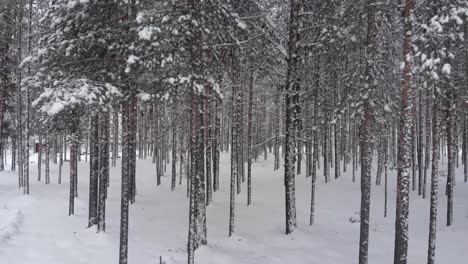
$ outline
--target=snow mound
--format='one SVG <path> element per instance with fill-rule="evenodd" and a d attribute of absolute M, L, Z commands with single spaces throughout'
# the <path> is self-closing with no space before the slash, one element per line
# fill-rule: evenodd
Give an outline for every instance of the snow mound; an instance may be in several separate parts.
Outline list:
<path fill-rule="evenodd" d="M 22 223 L 23 217 L 21 210 L 11 210 L 3 208 L 0 208 L 0 243 L 7 241 L 17 233 L 18 233 L 20 227 Z"/>

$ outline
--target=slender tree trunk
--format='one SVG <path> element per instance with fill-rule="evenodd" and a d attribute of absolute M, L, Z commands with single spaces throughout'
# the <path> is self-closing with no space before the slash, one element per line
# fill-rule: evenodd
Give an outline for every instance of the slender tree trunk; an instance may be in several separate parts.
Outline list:
<path fill-rule="evenodd" d="M 214 100 L 215 102 L 215 129 L 213 145 L 213 190 L 215 191 L 219 190 L 219 170 L 220 150 L 220 146 L 222 146 L 221 137 L 220 133 L 221 129 L 220 111 L 219 106 L 219 100 L 215 98 Z"/>
<path fill-rule="evenodd" d="M 238 111 L 241 93 L 240 92 L 239 81 L 240 83 L 240 77 L 238 55 L 238 50 L 233 50 L 231 56 L 233 68 L 232 71 L 233 86 L 232 84 L 232 104 L 231 145 L 231 164 L 230 199 L 230 205 L 229 228 L 229 236 L 232 236 L 235 230 L 235 192 L 236 188 L 238 194 L 240 190 L 239 186 L 240 184 L 239 170 L 240 166 L 238 165 L 239 161 L 239 142 L 242 135 L 239 133 L 240 111 Z M 237 181 L 237 187 L 235 186 Z"/>
<path fill-rule="evenodd" d="M 211 164 L 212 158 L 212 142 L 211 111 L 211 99 L 212 93 L 211 88 L 212 90 L 211 84 L 207 84 L 209 85 L 205 85 L 204 112 L 204 131 L 205 141 L 204 139 L 205 147 L 205 165 L 206 187 L 206 205 L 209 205 L 212 201 L 213 192 Z"/>
<path fill-rule="evenodd" d="M 395 227 L 395 239 L 394 264 L 407 264 L 408 232 L 409 198 L 410 178 L 411 154 L 411 138 L 413 121 L 413 93 L 411 85 L 412 74 L 411 72 L 413 52 L 411 44 L 412 40 L 412 29 L 411 18 L 414 7 L 414 0 L 407 0 L 403 9 L 404 23 L 403 55 L 404 61 L 403 78 L 401 96 L 402 109 L 400 121 L 398 160 L 397 193 Z"/>
<path fill-rule="evenodd" d="M 17 130 L 18 138 L 18 166 L 19 186 L 20 188 L 25 187 L 24 172 L 24 153 L 23 116 L 23 110 L 22 87 L 22 68 L 17 67 L 17 83 L 18 103 L 17 101 L 18 109 L 17 121 L 18 123 L 18 132 Z M 17 56 L 18 62 L 22 62 L 23 32 L 23 6 L 20 6 L 19 11 L 17 18 L 18 33 L 17 38 L 18 44 Z"/>
<path fill-rule="evenodd" d="M 0 25 L 0 134 L 4 133 L 4 123 L 6 107 L 6 99 L 12 82 L 11 77 L 11 52 L 10 48 L 13 41 L 13 27 L 15 24 L 13 12 L 14 7 L 12 1 L 2 4 L 2 11 L 0 14 L 0 19 L 3 21 Z M 11 136 L 12 142 L 12 156 L 11 171 L 15 171 L 16 159 L 16 139 L 14 135 Z"/>
<path fill-rule="evenodd" d="M 424 167 L 423 169 L 424 161 L 424 155 L 423 136 L 423 132 L 424 128 L 423 123 L 424 123 L 423 118 L 423 99 L 422 95 L 423 91 L 419 90 L 419 98 L 418 125 L 419 123 L 418 130 L 418 146 L 417 150 L 418 154 L 418 195 L 422 195 L 423 188 L 424 182 L 423 176 L 424 174 Z"/>
<path fill-rule="evenodd" d="M 334 128 L 334 142 L 335 166 L 335 179 L 338 179 L 340 176 L 340 163 L 339 152 L 338 133 L 337 125 L 335 123 Z"/>
<path fill-rule="evenodd" d="M 89 195 L 89 207 L 88 228 L 96 224 L 97 224 L 98 191 L 99 181 L 99 169 L 100 157 L 99 159 L 100 152 L 99 125 L 99 114 L 93 114 L 90 118 L 90 130 L 89 134 L 90 146 L 90 172 Z"/>
<path fill-rule="evenodd" d="M 194 264 L 194 253 L 200 244 L 205 245 L 207 242 L 205 187 L 204 163 L 205 151 L 203 137 L 203 124 L 204 120 L 203 105 L 203 100 L 195 87 L 200 86 L 206 87 L 206 81 L 203 77 L 204 68 L 203 39 L 203 32 L 199 27 L 191 26 L 191 72 L 197 77 L 192 79 L 190 96 L 191 106 L 191 146 L 190 157 L 191 167 L 190 171 L 191 175 L 190 194 L 188 242 L 187 247 L 189 264 Z M 187 4 L 192 11 L 192 20 L 201 23 L 201 4 L 200 0 L 187 0 Z"/>
<path fill-rule="evenodd" d="M 176 173 L 177 153 L 177 126 L 174 122 L 172 125 L 172 148 L 171 152 L 172 156 L 172 163 L 171 182 L 171 191 L 175 191 L 174 190 L 176 186 Z M 176 103 L 174 103 L 173 108 L 173 120 L 176 120 L 175 116 L 177 110 Z"/>
<path fill-rule="evenodd" d="M 65 138 L 61 136 L 60 138 L 60 142 L 59 159 L 59 169 L 58 184 L 61 184 L 62 178 L 62 170 L 64 157 L 63 152 L 64 146 L 66 143 L 64 139 Z"/>
<path fill-rule="evenodd" d="M 440 139 L 439 135 L 438 104 L 437 98 L 436 98 L 433 105 L 432 110 L 432 160 L 431 183 L 430 210 L 429 236 L 428 241 L 428 255 L 427 264 L 435 264 L 436 233 L 437 229 L 437 207 L 438 185 L 439 161 L 439 149 Z"/>
<path fill-rule="evenodd" d="M 119 112 L 117 107 L 116 107 L 113 114 L 113 119 L 112 123 L 113 127 L 113 146 L 112 167 L 116 167 L 116 165 L 118 157 L 118 153 L 119 135 Z"/>
<path fill-rule="evenodd" d="M 253 102 L 253 88 L 254 76 L 252 72 L 250 74 L 249 86 L 248 111 L 248 134 L 247 145 L 248 149 L 247 152 L 248 158 L 247 181 L 247 205 L 250 205 L 252 201 L 252 146 L 252 136 Z"/>
<path fill-rule="evenodd" d="M 38 157 L 38 181 L 41 181 L 42 165 L 42 161 L 43 143 L 43 135 L 41 130 L 39 130 L 38 134 L 39 140 Z"/>
<path fill-rule="evenodd" d="M 69 205 L 69 215 L 74 215 L 74 200 L 76 196 L 77 176 L 77 160 L 79 141 L 78 126 L 79 128 L 79 120 L 74 118 L 70 121 L 72 122 L 70 130 L 70 182 Z"/>
<path fill-rule="evenodd" d="M 453 111 L 453 106 L 454 104 L 452 95 L 449 91 L 448 99 L 447 112 L 447 148 L 448 156 L 447 193 L 447 226 L 452 225 L 453 219 L 453 194 L 454 190 L 455 170 L 455 165 L 457 153 L 455 153 L 455 141 L 456 137 L 454 136 L 456 127 L 455 123 L 455 117 Z"/>
<path fill-rule="evenodd" d="M 376 18 L 376 12 L 375 1 L 373 0 L 368 1 L 366 9 L 367 15 L 367 41 L 366 76 L 365 91 L 368 95 L 363 104 L 364 110 L 364 118 L 361 125 L 360 145 L 361 157 L 361 200 L 360 223 L 359 264 L 368 264 L 369 231 L 370 207 L 371 183 L 372 149 L 372 137 L 371 133 L 373 117 L 369 95 L 372 91 L 373 87 L 373 79 L 372 70 L 374 58 L 376 54 L 376 37 L 377 33 Z"/>
<path fill-rule="evenodd" d="M 425 146 L 426 144 L 425 163 L 424 170 L 423 187 L 422 194 L 424 200 L 426 197 L 427 175 L 427 171 L 430 165 L 431 135 L 431 116 L 430 112 L 432 107 L 431 93 L 429 89 L 428 90 L 426 96 L 426 115 L 425 122 L 426 132 L 425 130 L 426 141 Z"/>
<path fill-rule="evenodd" d="M 130 152 L 131 148 L 130 121 L 130 114 L 131 102 L 125 102 L 122 106 L 122 150 L 121 181 L 122 181 L 121 188 L 121 207 L 120 230 L 119 262 L 119 264 L 128 264 L 128 231 L 129 209 L 130 187 L 130 162 L 131 156 Z"/>
<path fill-rule="evenodd" d="M 49 131 L 48 131 L 46 136 L 45 153 L 45 184 L 50 184 L 50 138 Z"/>
<path fill-rule="evenodd" d="M 285 201 L 286 229 L 285 233 L 289 234 L 293 232 L 297 225 L 296 218 L 295 191 L 295 162 L 297 153 L 296 148 L 297 143 L 296 140 L 297 126 L 298 124 L 297 117 L 299 90 L 299 75 L 298 71 L 300 46 L 299 48 L 300 33 L 299 32 L 301 21 L 299 14 L 302 10 L 302 0 L 290 0 L 290 14 L 288 56 L 288 67 L 286 85 L 286 93 L 285 97 L 286 109 L 285 145 L 284 166 Z"/>
<path fill-rule="evenodd" d="M 130 191 L 130 201 L 133 205 L 134 201 L 135 203 L 137 190 L 136 189 L 136 149 L 137 143 L 136 139 L 137 129 L 137 109 L 136 100 L 137 99 L 133 98 L 130 105 L 129 114 L 129 136 L 130 142 L 128 155 L 129 159 L 129 165 Z"/>
<path fill-rule="evenodd" d="M 105 112 L 99 115 L 100 120 L 99 135 L 100 142 L 99 143 L 99 164 L 98 187 L 98 195 L 97 199 L 98 201 L 96 211 L 97 209 L 97 231 L 105 231 L 105 216 L 108 180 L 109 180 L 109 143 L 110 139 L 109 122 L 109 112 Z"/>
<path fill-rule="evenodd" d="M 319 163 L 319 156 L 318 133 L 318 123 L 319 117 L 317 113 L 318 107 L 318 96 L 320 87 L 319 86 L 320 82 L 319 81 L 320 76 L 319 73 L 320 61 L 320 57 L 317 57 L 316 69 L 315 76 L 315 89 L 314 93 L 313 116 L 313 126 L 312 131 L 313 141 L 313 145 L 311 148 L 313 152 L 311 157 L 312 161 L 311 176 L 311 198 L 310 215 L 309 224 L 312 225 L 315 219 L 315 191 L 317 175 L 317 166 Z"/>

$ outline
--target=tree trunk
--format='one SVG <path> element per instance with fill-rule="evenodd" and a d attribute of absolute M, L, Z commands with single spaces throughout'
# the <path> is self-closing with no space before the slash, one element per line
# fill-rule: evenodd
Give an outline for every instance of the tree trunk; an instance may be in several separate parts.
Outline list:
<path fill-rule="evenodd" d="M 100 123 L 99 132 L 99 164 L 98 187 L 98 195 L 97 199 L 98 201 L 96 211 L 97 209 L 97 231 L 105 231 L 105 213 L 106 207 L 107 189 L 109 177 L 109 143 L 110 139 L 109 122 L 109 112 L 105 112 L 99 115 L 99 125 Z"/>
<path fill-rule="evenodd" d="M 90 144 L 90 172 L 89 195 L 89 207 L 88 228 L 96 224 L 97 224 L 97 211 L 98 203 L 99 167 L 100 160 L 99 155 L 100 155 L 99 148 L 100 147 L 99 132 L 98 125 L 99 127 L 99 114 L 93 114 L 90 118 L 90 138 L 89 136 Z"/>
<path fill-rule="evenodd" d="M 113 119 L 112 123 L 113 127 L 113 145 L 112 149 L 113 153 L 112 160 L 112 167 L 116 167 L 116 165 L 118 157 L 118 153 L 119 135 L 119 114 L 118 107 L 116 107 L 113 114 Z"/>
<path fill-rule="evenodd" d="M 49 130 L 46 135 L 45 152 L 45 184 L 50 184 L 50 139 Z"/>
<path fill-rule="evenodd" d="M 248 148 L 247 152 L 248 157 L 247 180 L 247 205 L 250 205 L 252 200 L 252 145 L 252 136 L 253 102 L 253 88 L 254 76 L 252 72 L 250 74 L 249 86 L 248 111 L 248 129 L 247 148 Z"/>
<path fill-rule="evenodd" d="M 121 207 L 120 230 L 119 262 L 119 264 L 128 264 L 128 229 L 129 209 L 130 187 L 130 162 L 131 156 L 130 152 L 131 148 L 130 121 L 130 115 L 131 101 L 122 104 L 122 154 L 121 177 Z"/>
<path fill-rule="evenodd" d="M 454 103 L 451 91 L 449 93 L 448 97 L 447 114 L 447 147 L 448 157 L 447 191 L 447 226 L 452 225 L 453 219 L 453 194 L 454 190 L 455 170 L 455 165 L 457 153 L 455 153 L 455 142 L 456 136 L 454 136 L 456 127 L 454 123 L 455 121 L 455 116 L 453 112 L 455 108 L 453 107 Z"/>
<path fill-rule="evenodd" d="M 211 84 L 205 85 L 204 111 L 204 131 L 205 141 L 204 139 L 205 149 L 205 166 L 206 188 L 206 205 L 209 205 L 212 201 L 213 192 L 211 164 L 212 158 L 212 138 L 211 115 L 211 88 L 212 90 Z"/>
<path fill-rule="evenodd" d="M 371 185 L 372 148 L 372 137 L 371 133 L 373 118 L 370 99 L 369 97 L 372 92 L 374 79 L 372 73 L 373 61 L 375 60 L 374 56 L 376 56 L 376 37 L 377 33 L 376 18 L 376 12 L 375 1 L 373 0 L 368 2 L 366 9 L 367 15 L 367 41 L 366 76 L 366 85 L 365 83 L 367 98 L 365 98 L 363 103 L 364 111 L 364 118 L 361 125 L 361 133 L 360 137 L 361 153 L 361 199 L 360 222 L 360 233 L 359 256 L 359 264 L 368 264 L 369 231 L 370 205 Z"/>
<path fill-rule="evenodd" d="M 41 181 L 42 163 L 43 144 L 43 135 L 41 130 L 39 130 L 38 134 L 39 140 L 38 157 L 38 181 Z"/>
<path fill-rule="evenodd" d="M 172 156 L 172 163 L 171 182 L 171 191 L 175 191 L 174 190 L 176 186 L 176 173 L 177 153 L 177 126 L 178 125 L 173 122 L 172 127 L 172 148 L 171 152 Z M 175 116 L 177 111 L 176 102 L 175 102 L 173 106 L 173 120 L 176 120 Z"/>
<path fill-rule="evenodd" d="M 286 108 L 285 154 L 284 158 L 285 166 L 284 176 L 285 194 L 286 234 L 291 234 L 297 225 L 296 218 L 295 191 L 295 174 L 296 148 L 297 118 L 297 114 L 299 99 L 299 75 L 298 70 L 300 46 L 299 48 L 300 33 L 299 33 L 301 21 L 299 14 L 302 10 L 302 0 L 290 0 L 290 20 L 289 29 L 288 62 L 288 67 L 286 85 L 286 94 L 285 98 Z"/>
<path fill-rule="evenodd" d="M 431 115 L 430 113 L 432 106 L 431 93 L 429 89 L 427 90 L 426 99 L 426 107 L 425 126 L 426 128 L 425 133 L 426 141 L 425 146 L 426 144 L 425 155 L 425 163 L 424 170 L 423 187 L 422 194 L 424 200 L 426 197 L 427 175 L 427 171 L 430 165 L 430 161 L 431 139 Z"/>
<path fill-rule="evenodd" d="M 198 94 L 197 86 L 206 87 L 207 80 L 203 77 L 204 70 L 203 43 L 203 34 L 202 30 L 191 23 L 191 59 L 190 57 L 192 74 L 197 77 L 192 79 L 190 95 L 191 107 L 191 116 L 190 120 L 191 128 L 191 143 L 190 158 L 191 166 L 190 171 L 191 175 L 190 192 L 189 221 L 188 242 L 187 247 L 189 264 L 194 264 L 194 253 L 200 244 L 205 245 L 207 241 L 205 188 L 204 161 L 205 153 L 203 137 L 203 125 L 204 119 L 202 94 Z M 187 4 L 192 11 L 192 19 L 197 23 L 201 23 L 201 4 L 200 0 L 187 0 Z"/>
<path fill-rule="evenodd" d="M 412 29 L 411 18 L 414 7 L 414 0 L 407 0 L 403 10 L 404 22 L 403 57 L 404 61 L 403 78 L 401 94 L 401 99 L 402 109 L 400 121 L 398 160 L 397 191 L 396 215 L 395 222 L 395 239 L 394 264 L 407 264 L 408 232 L 409 197 L 411 161 L 411 138 L 413 121 L 413 93 L 411 85 L 412 74 L 411 72 L 413 52 L 412 47 Z"/>
<path fill-rule="evenodd" d="M 77 160 L 79 141 L 79 136 L 78 132 L 79 124 L 79 120 L 74 118 L 71 120 L 70 135 L 70 182 L 69 205 L 69 215 L 74 215 L 74 198 L 76 197 L 77 189 L 76 191 L 77 181 Z"/>
<path fill-rule="evenodd" d="M 432 112 L 432 160 L 431 183 L 430 212 L 429 234 L 428 243 L 428 255 L 427 264 L 435 264 L 436 233 L 437 229 L 437 207 L 438 185 L 439 161 L 439 149 L 440 139 L 439 135 L 438 104 L 437 98 L 436 98 L 433 105 Z"/>

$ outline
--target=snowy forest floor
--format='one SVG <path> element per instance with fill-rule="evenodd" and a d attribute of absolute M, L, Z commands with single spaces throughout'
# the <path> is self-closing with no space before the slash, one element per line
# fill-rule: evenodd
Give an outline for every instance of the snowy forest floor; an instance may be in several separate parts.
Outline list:
<path fill-rule="evenodd" d="M 246 207 L 246 186 L 236 198 L 236 235 L 228 239 L 229 201 L 229 155 L 223 152 L 220 168 L 221 190 L 214 194 L 214 201 L 207 210 L 208 245 L 196 251 L 196 263 L 205 264 L 306 264 L 341 264 L 358 262 L 359 222 L 351 223 L 349 218 L 358 218 L 360 203 L 360 185 L 357 171 L 356 182 L 352 183 L 350 170 L 326 185 L 320 170 L 317 182 L 315 225 L 309 226 L 309 216 L 311 180 L 303 175 L 297 175 L 296 191 L 298 228 L 292 235 L 284 236 L 284 190 L 282 176 L 283 170 L 273 171 L 272 157 L 267 161 L 260 160 L 253 164 L 253 205 Z M 120 211 L 120 164 L 115 168 L 111 168 L 109 194 L 107 202 L 107 232 L 97 234 L 95 227 L 87 228 L 89 167 L 85 162 L 79 162 L 79 197 L 76 201 L 75 216 L 68 216 L 68 163 L 64 164 L 63 184 L 57 185 L 58 168 L 51 162 L 51 185 L 37 182 L 37 156 L 32 156 L 31 161 L 31 196 L 25 196 L 17 189 L 17 173 L 6 171 L 0 173 L 0 263 L 9 264 L 43 263 L 52 264 L 107 264 L 118 263 Z M 188 204 L 185 181 L 171 193 L 170 188 L 170 165 L 161 186 L 156 187 L 155 166 L 148 160 L 137 160 L 137 201 L 130 207 L 129 254 L 129 263 L 146 264 L 159 263 L 160 255 L 167 264 L 186 263 L 186 250 L 188 219 Z M 457 171 L 457 183 L 455 187 L 454 223 L 450 228 L 445 227 L 446 199 L 444 194 L 446 178 L 441 176 L 439 186 L 439 207 L 436 259 L 438 263 L 464 264 L 468 256 L 468 184 L 463 183 L 461 166 Z M 389 171 L 388 217 L 384 219 L 384 185 L 372 185 L 369 257 L 369 263 L 389 264 L 393 262 L 396 171 Z M 429 209 L 429 195 L 424 201 L 416 192 L 411 192 L 409 257 L 408 264 L 426 264 Z"/>

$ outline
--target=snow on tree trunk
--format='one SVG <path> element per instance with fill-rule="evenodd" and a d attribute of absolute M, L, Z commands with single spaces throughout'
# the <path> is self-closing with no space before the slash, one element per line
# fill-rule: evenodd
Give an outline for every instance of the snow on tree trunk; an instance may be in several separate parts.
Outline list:
<path fill-rule="evenodd" d="M 128 163 L 129 169 L 129 174 L 130 184 L 129 188 L 130 201 L 132 204 L 135 202 L 137 189 L 136 191 L 136 148 L 137 144 L 136 140 L 137 128 L 137 107 L 136 100 L 137 99 L 133 98 L 130 105 L 129 114 L 129 132 L 128 130 L 129 136 L 129 150 L 128 155 L 129 159 Z"/>
<path fill-rule="evenodd" d="M 434 101 L 432 109 L 432 160 L 431 183 L 430 208 L 430 216 L 428 246 L 428 253 L 427 264 L 435 264 L 436 233 L 437 229 L 437 207 L 438 185 L 439 161 L 439 153 L 440 143 L 439 128 L 438 103 L 437 98 Z"/>
<path fill-rule="evenodd" d="M 455 165 L 457 154 L 455 147 L 455 139 L 458 138 L 454 135 L 456 127 L 454 127 L 455 117 L 453 111 L 455 111 L 455 106 L 453 100 L 453 96 L 451 92 L 448 92 L 447 101 L 447 153 L 448 157 L 447 172 L 448 170 L 447 179 L 447 216 L 446 221 L 447 226 L 452 225 L 453 219 L 453 203 L 455 172 Z"/>
<path fill-rule="evenodd" d="M 119 134 L 119 114 L 118 107 L 116 107 L 113 114 L 112 124 L 113 126 L 113 136 L 112 155 L 112 167 L 116 167 L 116 165 L 118 157 Z"/>
<path fill-rule="evenodd" d="M 418 156 L 417 161 L 418 159 L 418 195 L 422 195 L 423 188 L 424 182 L 423 176 L 424 168 L 424 156 L 423 135 L 424 129 L 423 122 L 424 124 L 423 111 L 423 95 L 422 97 L 423 91 L 421 90 L 418 91 L 419 94 L 418 99 L 419 103 L 418 112 L 418 120 L 417 118 L 418 126 L 418 130 L 417 128 L 418 133 L 417 142 L 418 140 L 417 150 Z"/>
<path fill-rule="evenodd" d="M 39 130 L 38 134 L 39 139 L 38 140 L 39 144 L 38 153 L 38 181 L 41 181 L 42 166 L 42 162 L 43 144 L 43 137 L 42 130 Z"/>
<path fill-rule="evenodd" d="M 285 128 L 284 173 L 285 197 L 285 225 L 286 223 L 285 233 L 289 234 L 293 232 L 297 225 L 296 216 L 295 191 L 295 164 L 297 151 L 296 150 L 297 117 L 299 90 L 298 75 L 299 53 L 300 49 L 299 45 L 300 37 L 299 33 L 301 21 L 299 14 L 302 10 L 302 0 L 290 0 L 290 7 L 289 41 L 288 48 L 288 67 L 285 87 L 286 89 L 285 102 L 286 106 L 285 113 Z"/>
<path fill-rule="evenodd" d="M 239 108 L 241 99 L 240 100 L 241 95 L 239 81 L 240 83 L 240 76 L 238 54 L 238 50 L 234 49 L 230 55 L 231 61 L 231 77 L 233 81 L 232 88 L 232 110 L 231 139 L 231 164 L 230 199 L 229 231 L 229 236 L 232 236 L 235 230 L 235 201 L 236 189 L 238 195 L 240 191 L 240 182 L 241 184 L 239 173 L 240 175 L 239 168 L 240 170 L 239 161 L 240 161 L 239 157 L 241 149 L 239 147 L 239 142 L 242 135 L 239 128 L 241 120 Z"/>
<path fill-rule="evenodd" d="M 361 199 L 360 222 L 359 262 L 359 264 L 368 264 L 369 233 L 370 207 L 371 183 L 372 149 L 372 134 L 371 134 L 373 119 L 370 97 L 374 88 L 373 63 L 375 61 L 376 51 L 376 37 L 377 33 L 375 1 L 369 1 L 366 6 L 367 24 L 366 62 L 365 66 L 366 78 L 364 85 L 365 89 L 363 99 L 363 110 L 364 114 L 360 130 L 360 142 L 361 180 Z"/>
<path fill-rule="evenodd" d="M 100 141 L 99 138 L 99 128 L 98 130 L 99 122 L 99 114 L 93 114 L 90 118 L 90 167 L 89 197 L 89 207 L 88 228 L 96 224 L 97 224 L 97 212 L 98 202 L 99 166 L 100 159 L 99 158 L 100 153 L 99 150 Z"/>
<path fill-rule="evenodd" d="M 172 147 L 171 149 L 172 161 L 171 181 L 171 191 L 174 191 L 176 186 L 176 174 L 177 154 L 177 124 L 173 123 L 172 126 L 172 138 L 171 140 Z M 177 110 L 176 103 L 173 103 L 172 110 L 173 120 L 176 120 L 175 116 Z"/>
<path fill-rule="evenodd" d="M 426 95 L 426 99 L 425 128 L 426 126 L 425 135 L 425 146 L 426 144 L 425 155 L 424 170 L 423 187 L 422 194 L 424 199 L 426 198 L 427 180 L 427 172 L 430 165 L 431 149 L 431 111 L 432 105 L 431 94 L 430 89 L 427 89 Z"/>
<path fill-rule="evenodd" d="M 215 122 L 213 146 L 213 189 L 215 192 L 220 189 L 219 188 L 219 172 L 220 148 L 222 145 L 221 136 L 220 131 L 221 133 L 221 122 L 220 113 L 219 100 L 216 98 L 214 98 L 215 110 Z"/>
<path fill-rule="evenodd" d="M 203 127 L 204 121 L 203 91 L 206 87 L 207 80 L 203 77 L 204 71 L 203 42 L 203 30 L 201 26 L 202 13 L 200 0 L 187 0 L 187 3 L 192 12 L 192 18 L 197 24 L 191 23 L 191 56 L 190 60 L 192 77 L 190 91 L 190 99 L 191 113 L 190 122 L 191 126 L 190 175 L 190 192 L 189 221 L 188 242 L 187 246 L 188 256 L 188 264 L 194 264 L 194 252 L 199 246 L 207 243 L 206 213 L 205 180 L 205 162 L 204 131 Z"/>
<path fill-rule="evenodd" d="M 45 152 L 45 184 L 50 184 L 50 136 L 48 131 L 46 135 Z"/>
<path fill-rule="evenodd" d="M 74 200 L 76 196 L 77 192 L 77 163 L 78 159 L 77 158 L 79 151 L 78 152 L 79 140 L 79 131 L 78 133 L 79 125 L 79 120 L 76 118 L 72 118 L 70 126 L 70 182 L 69 205 L 69 215 L 74 215 Z"/>
<path fill-rule="evenodd" d="M 404 65 L 403 72 L 403 77 L 401 93 L 401 100 L 402 110 L 400 118 L 399 144 L 398 147 L 398 164 L 397 187 L 396 215 L 395 222 L 395 237 L 394 264 L 407 264 L 408 236 L 409 193 L 410 185 L 411 147 L 411 143 L 413 120 L 413 103 L 414 97 L 411 83 L 412 79 L 413 52 L 412 43 L 412 27 L 411 18 L 414 8 L 414 0 L 407 0 L 403 9 L 404 23 L 403 54 Z"/>
<path fill-rule="evenodd" d="M 252 154 L 253 156 L 252 149 L 252 136 L 253 102 L 253 87 L 254 77 L 253 73 L 250 73 L 249 83 L 248 106 L 248 124 L 247 153 L 248 158 L 247 179 L 247 205 L 250 205 L 252 201 Z"/>
<path fill-rule="evenodd" d="M 211 105 L 212 89 L 211 84 L 206 84 L 205 87 L 204 110 L 205 115 L 204 116 L 205 120 L 204 121 L 204 133 L 205 141 L 204 139 L 205 149 L 205 166 L 206 188 L 206 205 L 208 205 L 212 202 L 213 192 L 211 163 L 212 159 L 212 126 L 211 121 L 212 117 L 211 112 Z"/>
<path fill-rule="evenodd" d="M 121 205 L 120 228 L 120 235 L 119 258 L 119 264 L 124 264 L 128 263 L 128 231 L 129 209 L 130 187 L 130 161 L 131 157 L 130 150 L 131 150 L 130 143 L 131 145 L 130 138 L 130 113 L 131 103 L 125 102 L 122 106 L 122 153 L 121 176 Z"/>
<path fill-rule="evenodd" d="M 109 112 L 105 112 L 99 115 L 99 155 L 99 164 L 98 187 L 98 195 L 97 199 L 98 201 L 96 211 L 97 209 L 97 231 L 105 231 L 105 213 L 106 207 L 107 189 L 109 177 L 109 143 L 110 139 L 109 122 Z"/>

